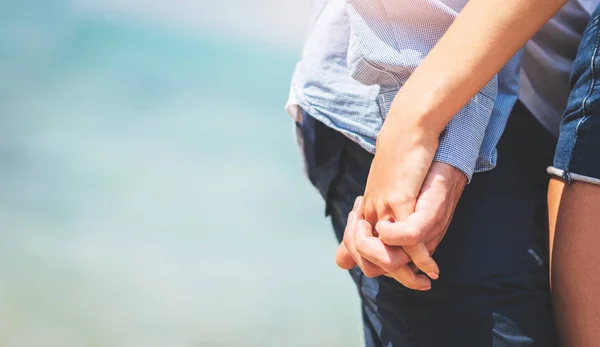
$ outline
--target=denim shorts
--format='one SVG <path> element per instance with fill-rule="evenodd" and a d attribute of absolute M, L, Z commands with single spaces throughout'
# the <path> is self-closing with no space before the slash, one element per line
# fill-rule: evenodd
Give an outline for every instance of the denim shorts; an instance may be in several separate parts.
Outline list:
<path fill-rule="evenodd" d="M 600 185 L 600 32 L 600 6 L 592 15 L 589 23 L 584 33 L 573 67 L 571 78 L 571 92 L 566 110 L 561 121 L 559 138 L 553 164 L 548 170 L 550 174 L 561 177 L 569 183 L 576 181 L 581 181 Z"/>

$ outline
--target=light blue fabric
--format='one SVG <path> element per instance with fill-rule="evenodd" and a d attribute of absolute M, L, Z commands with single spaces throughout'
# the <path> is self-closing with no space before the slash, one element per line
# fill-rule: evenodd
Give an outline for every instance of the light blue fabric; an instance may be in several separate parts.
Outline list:
<path fill-rule="evenodd" d="M 292 102 L 300 106 L 311 116 L 349 137 L 374 154 L 377 135 L 382 126 L 394 96 L 453 21 L 468 0 L 321 0 L 316 3 L 313 24 L 305 46 L 302 60 L 297 65 L 292 82 Z M 470 180 L 474 172 L 486 171 L 495 167 L 497 159 L 496 145 L 502 133 L 511 110 L 518 97 L 520 52 L 451 120 L 441 137 L 435 160 L 450 164 L 465 173 Z"/>

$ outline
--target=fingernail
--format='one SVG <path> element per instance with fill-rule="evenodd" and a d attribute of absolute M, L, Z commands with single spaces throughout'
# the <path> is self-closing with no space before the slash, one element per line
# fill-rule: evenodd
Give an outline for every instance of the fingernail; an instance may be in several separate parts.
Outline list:
<path fill-rule="evenodd" d="M 438 274 L 434 272 L 431 272 L 427 274 L 428 276 L 429 277 L 434 280 L 437 280 L 439 278 L 439 274 Z"/>
<path fill-rule="evenodd" d="M 431 289 L 431 286 L 426 286 L 428 287 L 424 287 L 418 290 L 422 291 L 427 291 Z"/>
<path fill-rule="evenodd" d="M 356 209 L 358 206 L 360 201 L 360 197 L 357 197 L 355 200 L 353 208 Z"/>

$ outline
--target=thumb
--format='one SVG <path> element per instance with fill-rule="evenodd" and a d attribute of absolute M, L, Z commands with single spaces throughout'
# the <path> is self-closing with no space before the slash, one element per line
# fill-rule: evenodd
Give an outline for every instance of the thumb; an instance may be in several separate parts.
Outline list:
<path fill-rule="evenodd" d="M 435 219 L 428 210 L 417 210 L 408 217 L 406 221 L 395 222 L 391 222 L 383 220 L 378 222 L 375 227 L 380 239 L 386 244 L 390 246 L 413 246 L 424 241 L 423 239 L 426 235 L 435 225 Z"/>
<path fill-rule="evenodd" d="M 426 212 L 422 212 L 425 210 L 420 210 L 409 216 L 408 221 L 392 223 L 385 221 L 379 222 L 376 226 L 380 238 L 385 243 L 389 245 L 402 246 L 411 258 L 415 265 L 432 279 L 438 279 L 440 270 L 438 266 L 431 256 L 429 251 L 423 242 L 427 234 L 435 224 L 434 219 Z"/>

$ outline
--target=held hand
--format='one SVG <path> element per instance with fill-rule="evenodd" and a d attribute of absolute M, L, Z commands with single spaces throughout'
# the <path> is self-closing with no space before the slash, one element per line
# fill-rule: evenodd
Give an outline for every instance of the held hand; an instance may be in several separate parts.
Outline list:
<path fill-rule="evenodd" d="M 411 267 L 407 264 L 411 262 L 411 259 L 401 247 L 391 247 L 386 245 L 378 238 L 373 235 L 373 230 L 370 224 L 363 219 L 360 211 L 362 203 L 362 197 L 358 197 L 352 211 L 349 216 L 342 243 L 339 247 L 336 256 L 336 263 L 342 268 L 348 270 L 358 265 L 363 272 L 367 277 L 375 277 L 385 275 L 393 278 L 407 287 L 416 290 L 429 290 L 431 287 L 431 281 L 424 275 L 416 275 L 417 269 Z M 424 253 L 428 256 L 429 254 L 423 244 Z M 437 278 L 437 273 L 432 278 Z"/>
<path fill-rule="evenodd" d="M 452 219 L 454 211 L 466 184 L 467 178 L 461 171 L 445 163 L 433 162 L 417 201 L 414 213 L 410 214 L 405 220 L 392 223 L 384 220 L 376 223 L 376 229 L 380 239 L 389 246 L 414 247 L 425 243 L 428 253 L 433 253 L 443 238 Z"/>

